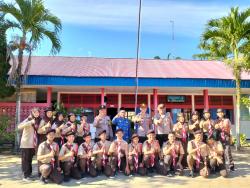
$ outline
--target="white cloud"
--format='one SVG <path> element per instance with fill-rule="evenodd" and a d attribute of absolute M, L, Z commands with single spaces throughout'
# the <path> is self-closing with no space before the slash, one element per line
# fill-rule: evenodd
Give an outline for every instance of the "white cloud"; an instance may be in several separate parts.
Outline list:
<path fill-rule="evenodd" d="M 70 1 L 66 0 L 46 0 L 45 2 L 48 8 L 61 18 L 64 23 L 67 23 L 80 25 L 97 27 L 112 30 L 118 30 L 135 31 L 137 27 L 138 5 L 139 0 L 74 0 Z M 142 31 L 145 32 L 162 33 L 171 34 L 171 27 L 170 20 L 175 20 L 175 33 L 187 36 L 191 36 L 199 34 L 206 23 L 208 19 L 223 16 L 228 12 L 228 7 L 225 5 L 221 5 L 195 4 L 191 2 L 168 1 L 150 0 L 143 0 L 142 15 Z"/>

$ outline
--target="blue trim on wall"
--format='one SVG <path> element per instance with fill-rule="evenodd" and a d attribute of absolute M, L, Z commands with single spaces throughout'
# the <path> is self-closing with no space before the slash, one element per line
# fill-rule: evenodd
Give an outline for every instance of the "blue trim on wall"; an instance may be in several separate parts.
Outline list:
<path fill-rule="evenodd" d="M 70 86 L 125 86 L 135 86 L 135 78 L 131 78 L 125 77 L 127 78 L 115 77 L 75 77 L 53 76 L 38 76 L 32 75 L 28 77 L 26 85 L 47 85 Z M 230 88 L 235 88 L 235 80 L 211 79 L 201 79 L 179 78 L 139 78 L 139 86 L 144 87 L 207 87 Z M 241 88 L 250 88 L 250 80 L 241 80 Z"/>

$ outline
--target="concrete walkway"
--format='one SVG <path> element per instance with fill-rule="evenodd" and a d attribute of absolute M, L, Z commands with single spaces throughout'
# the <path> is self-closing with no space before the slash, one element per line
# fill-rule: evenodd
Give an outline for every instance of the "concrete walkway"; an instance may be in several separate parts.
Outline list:
<path fill-rule="evenodd" d="M 104 176 L 96 177 L 98 178 L 85 178 L 78 181 L 72 180 L 68 183 L 64 183 L 61 185 L 57 185 L 53 184 L 43 185 L 37 180 L 33 181 L 35 182 L 27 183 L 22 181 L 22 177 L 20 161 L 20 157 L 12 155 L 0 154 L 0 188 L 36 188 L 45 187 L 49 188 L 64 187 L 68 186 L 71 187 L 110 187 L 108 188 L 117 187 L 138 187 L 142 188 L 151 187 L 157 188 L 162 187 L 167 187 L 176 188 L 181 187 L 204 188 L 250 188 L 250 148 L 245 148 L 238 153 L 234 152 L 233 153 L 234 158 L 236 162 L 236 171 L 230 174 L 228 178 L 224 178 L 213 175 L 208 179 L 197 177 L 193 179 L 186 176 L 181 177 L 166 177 L 158 175 L 154 175 L 153 177 L 126 177 L 121 174 L 113 179 L 109 179 Z M 33 171 L 34 169 L 34 174 L 36 174 L 37 170 L 36 162 L 34 159 Z M 186 175 L 189 173 L 186 171 Z"/>

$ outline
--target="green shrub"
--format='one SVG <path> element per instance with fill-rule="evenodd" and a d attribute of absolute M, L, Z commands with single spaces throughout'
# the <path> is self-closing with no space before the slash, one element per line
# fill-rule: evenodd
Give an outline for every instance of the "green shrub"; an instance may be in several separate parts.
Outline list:
<path fill-rule="evenodd" d="M 10 127 L 11 123 L 11 118 L 9 116 L 5 115 L 1 115 L 0 118 L 0 143 L 8 142 L 9 143 L 13 143 L 15 139 L 15 131 L 10 129 L 12 128 Z"/>

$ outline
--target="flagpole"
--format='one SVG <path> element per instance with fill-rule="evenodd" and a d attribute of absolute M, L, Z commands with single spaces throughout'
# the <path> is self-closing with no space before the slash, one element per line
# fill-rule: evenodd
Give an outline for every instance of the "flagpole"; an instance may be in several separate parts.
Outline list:
<path fill-rule="evenodd" d="M 139 0 L 139 5 L 138 20 L 137 38 L 137 45 L 136 60 L 136 77 L 135 81 L 136 83 L 135 98 L 135 115 L 136 113 L 137 106 L 138 100 L 138 89 L 139 85 L 138 72 L 139 59 L 140 51 L 140 38 L 141 22 L 141 12 L 142 0 Z"/>

